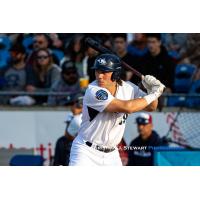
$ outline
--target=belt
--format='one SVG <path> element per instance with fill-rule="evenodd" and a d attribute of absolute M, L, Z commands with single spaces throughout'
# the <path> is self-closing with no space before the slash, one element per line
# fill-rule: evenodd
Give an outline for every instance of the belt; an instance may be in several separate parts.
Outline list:
<path fill-rule="evenodd" d="M 92 146 L 96 149 L 102 152 L 107 153 L 114 151 L 116 149 L 114 147 L 110 148 L 102 147 L 98 145 L 93 145 L 91 142 L 87 141 L 86 140 L 85 144 L 90 147 L 92 147 Z"/>

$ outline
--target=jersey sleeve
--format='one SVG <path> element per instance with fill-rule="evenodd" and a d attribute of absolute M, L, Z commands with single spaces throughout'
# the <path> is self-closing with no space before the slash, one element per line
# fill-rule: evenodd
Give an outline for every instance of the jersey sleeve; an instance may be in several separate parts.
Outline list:
<path fill-rule="evenodd" d="M 110 93 L 109 91 L 104 88 L 96 87 L 91 87 L 93 88 L 88 88 L 88 90 L 86 92 L 84 99 L 84 103 L 85 105 L 94 109 L 100 112 L 103 112 L 104 110 L 108 105 L 114 98 Z"/>
<path fill-rule="evenodd" d="M 79 115 L 77 116 L 75 116 L 71 121 L 67 129 L 67 131 L 70 135 L 75 137 L 78 132 L 78 131 L 80 127 L 81 123 L 82 119 L 81 121 L 81 116 Z"/>

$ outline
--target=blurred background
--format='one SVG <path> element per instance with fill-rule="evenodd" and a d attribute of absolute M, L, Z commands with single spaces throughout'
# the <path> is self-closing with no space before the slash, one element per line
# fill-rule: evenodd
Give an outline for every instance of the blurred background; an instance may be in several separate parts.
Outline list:
<path fill-rule="evenodd" d="M 85 44 L 85 37 L 91 37 L 113 51 L 127 63 L 145 75 L 150 74 L 154 76 L 166 85 L 166 89 L 163 95 L 159 100 L 158 110 L 152 114 L 154 128 L 162 139 L 166 141 L 169 145 L 182 147 L 186 150 L 191 149 L 199 150 L 200 146 L 200 127 L 199 122 L 200 116 L 199 112 L 200 104 L 200 34 L 196 33 L 106 33 L 73 33 L 16 33 L 8 34 L 0 34 L 0 120 L 0 165 L 12 165 L 12 158 L 17 155 L 35 155 L 41 165 L 53 165 L 54 154 L 57 139 L 64 134 L 66 126 L 65 118 L 67 114 L 71 113 L 70 107 L 77 93 L 84 95 L 87 85 L 95 79 L 94 72 L 91 68 L 95 59 L 99 53 Z M 128 119 L 123 142 L 123 146 L 130 145 L 131 141 L 138 136 L 138 133 L 135 121 L 137 114 L 132 114 Z M 137 85 L 141 82 L 131 71 L 123 70 L 121 78 L 126 81 L 130 81 Z M 188 153 L 183 164 L 194 165 L 194 163 L 188 163 Z M 162 161 L 163 155 L 172 158 L 159 152 L 155 160 L 159 157 Z M 124 152 L 121 157 L 128 157 L 128 153 Z M 171 159 L 174 161 L 178 157 Z"/>

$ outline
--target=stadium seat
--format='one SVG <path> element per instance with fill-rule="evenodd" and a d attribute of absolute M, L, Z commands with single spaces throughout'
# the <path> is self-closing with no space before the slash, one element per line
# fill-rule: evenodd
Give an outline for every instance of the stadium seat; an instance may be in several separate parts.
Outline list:
<path fill-rule="evenodd" d="M 180 64 L 176 66 L 175 75 L 174 88 L 175 92 L 182 93 L 188 93 L 189 90 L 191 86 L 193 74 L 194 74 L 196 70 L 196 66 L 191 64 Z"/>
<path fill-rule="evenodd" d="M 6 82 L 5 78 L 0 76 L 0 88 L 4 86 L 6 83 Z"/>
<path fill-rule="evenodd" d="M 193 82 L 190 90 L 189 93 L 199 93 L 200 95 L 200 80 L 195 81 Z"/>
<path fill-rule="evenodd" d="M 59 63 L 60 63 L 60 61 L 64 58 L 64 54 L 61 50 L 53 49 L 52 52 L 53 55 L 55 56 Z"/>
<path fill-rule="evenodd" d="M 134 46 L 130 45 L 128 45 L 127 50 L 131 55 L 141 57 L 147 54 L 148 50 L 147 48 L 146 48 L 142 50 Z"/>
<path fill-rule="evenodd" d="M 187 99 L 187 103 L 188 107 L 192 108 L 195 107 L 195 108 L 200 107 L 200 97 L 196 96 L 198 97 L 193 96 L 195 97 L 188 97 Z M 200 80 L 196 80 L 198 81 L 193 82 L 191 87 L 189 91 L 189 95 L 190 94 L 196 95 L 194 94 L 200 94 Z"/>
<path fill-rule="evenodd" d="M 44 160 L 45 159 L 41 156 L 37 155 L 16 155 L 12 157 L 10 161 L 10 166 L 43 166 Z"/>
<path fill-rule="evenodd" d="M 179 53 L 177 51 L 171 50 L 169 52 L 168 50 L 168 55 L 173 58 L 173 59 L 178 60 L 181 58 Z"/>
<path fill-rule="evenodd" d="M 22 43 L 25 48 L 27 53 L 30 53 L 32 51 L 33 43 L 34 41 L 32 36 L 27 36 L 29 37 L 25 37 Z"/>
<path fill-rule="evenodd" d="M 3 51 L 1 50 L 6 51 L 4 50 L 8 51 L 10 49 L 11 43 L 8 37 L 6 36 L 0 36 L 0 51 Z"/>
<path fill-rule="evenodd" d="M 182 107 L 187 106 L 187 98 L 183 96 L 171 96 L 167 98 L 167 106 L 172 107 L 177 107 L 181 106 Z"/>
<path fill-rule="evenodd" d="M 0 69 L 5 68 L 3 67 L 7 66 L 8 63 L 10 59 L 10 55 L 9 51 L 5 50 L 0 50 Z"/>

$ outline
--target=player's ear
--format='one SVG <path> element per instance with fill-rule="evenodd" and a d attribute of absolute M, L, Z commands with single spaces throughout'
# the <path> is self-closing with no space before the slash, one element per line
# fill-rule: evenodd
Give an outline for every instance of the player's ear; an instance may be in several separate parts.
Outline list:
<path fill-rule="evenodd" d="M 153 124 L 151 122 L 149 125 L 152 130 L 153 128 Z"/>

